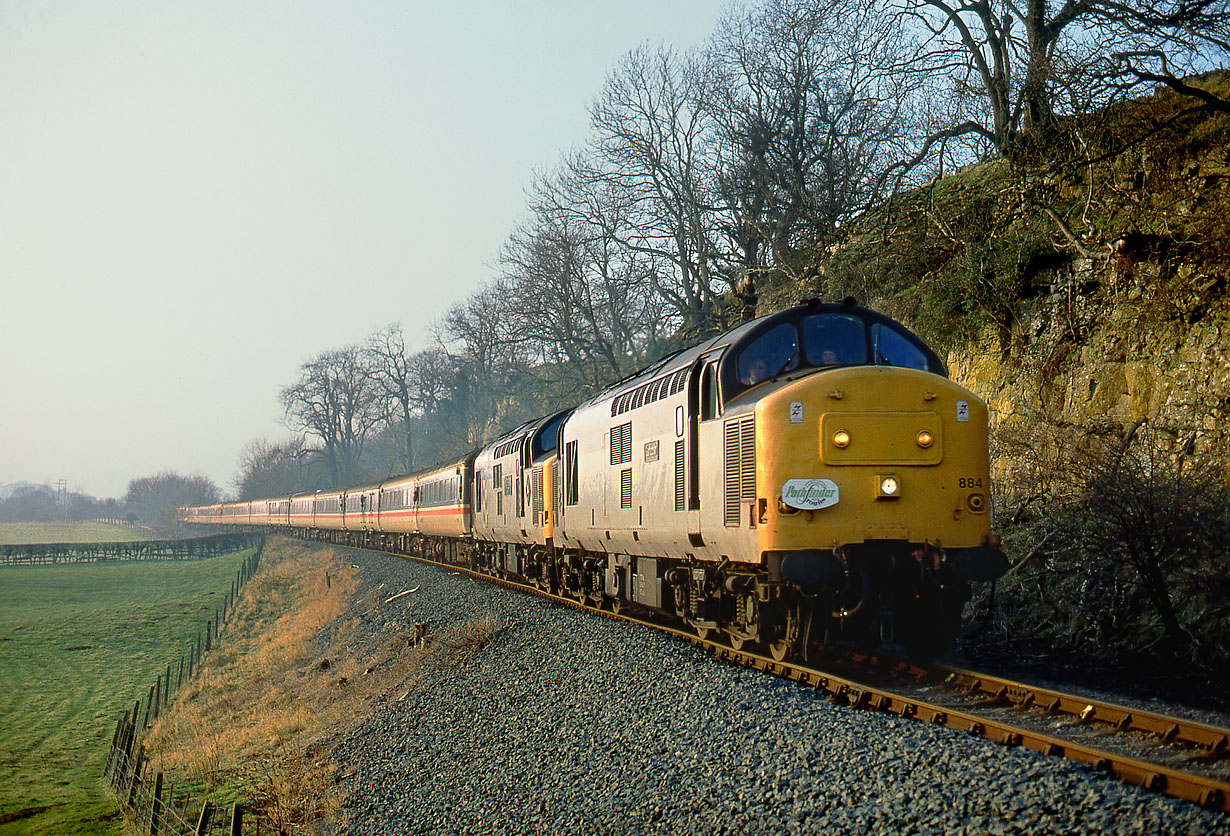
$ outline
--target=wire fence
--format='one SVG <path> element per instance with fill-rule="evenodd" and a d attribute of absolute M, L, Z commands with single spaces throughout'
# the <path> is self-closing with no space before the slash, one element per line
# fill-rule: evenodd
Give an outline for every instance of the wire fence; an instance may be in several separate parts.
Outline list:
<path fill-rule="evenodd" d="M 277 829 L 263 823 L 259 817 L 245 811 L 241 804 L 217 805 L 184 792 L 177 795 L 173 786 L 162 772 L 148 774 L 149 760 L 140 741 L 144 732 L 170 704 L 175 693 L 199 671 L 203 656 L 216 646 L 222 626 L 228 621 L 241 587 L 257 571 L 264 546 L 264 539 L 260 537 L 256 551 L 244 561 L 221 605 L 176 664 L 168 664 L 145 695 L 144 704 L 139 699 L 117 721 L 103 776 L 123 813 L 130 832 L 150 836 L 257 836 L 276 833 Z"/>

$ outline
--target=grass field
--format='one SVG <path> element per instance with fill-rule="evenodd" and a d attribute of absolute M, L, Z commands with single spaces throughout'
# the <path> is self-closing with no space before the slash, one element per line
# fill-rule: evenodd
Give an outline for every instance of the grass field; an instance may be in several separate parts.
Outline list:
<path fill-rule="evenodd" d="M 0 523 L 0 544 L 71 543 L 104 542 L 119 542 L 149 539 L 149 533 L 121 526 L 90 521 L 92 522 L 45 522 L 23 523 Z"/>
<path fill-rule="evenodd" d="M 0 568 L 0 834 L 120 834 L 121 824 L 100 779 L 117 717 L 145 694 L 168 663 L 179 658 L 220 604 L 243 559 L 251 553 L 247 551 L 202 561 L 141 562 Z"/>

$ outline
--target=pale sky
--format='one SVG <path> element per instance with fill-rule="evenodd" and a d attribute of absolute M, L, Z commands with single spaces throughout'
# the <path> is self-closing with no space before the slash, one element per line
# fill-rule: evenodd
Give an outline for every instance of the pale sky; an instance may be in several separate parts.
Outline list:
<path fill-rule="evenodd" d="M 524 214 L 525 192 L 535 170 L 549 169 L 588 133 L 587 108 L 618 58 L 644 40 L 686 49 L 708 38 L 725 0 L 541 0 L 266 2 L 262 0 L 0 0 L 0 483 L 67 480 L 69 489 L 102 497 L 123 495 L 129 480 L 167 469 L 208 476 L 229 493 L 242 446 L 254 438 L 289 438 L 277 400 L 279 388 L 296 381 L 300 364 L 322 351 L 361 341 L 390 322 L 401 320 L 412 349 L 427 347 L 426 328 L 493 275 L 500 245 Z"/>

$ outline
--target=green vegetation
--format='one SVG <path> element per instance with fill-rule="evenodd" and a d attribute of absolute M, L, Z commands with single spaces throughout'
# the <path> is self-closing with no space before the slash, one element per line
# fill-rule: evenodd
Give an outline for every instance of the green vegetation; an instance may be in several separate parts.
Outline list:
<path fill-rule="evenodd" d="M 1230 467 L 1226 444 L 1230 399 L 1224 361 L 1230 316 L 1230 241 L 1225 234 L 1230 188 L 1225 148 L 1230 141 L 1230 114 L 1195 112 L 1184 98 L 1164 89 L 1102 112 L 1059 121 L 1003 158 L 965 169 L 896 197 L 848 225 L 839 245 L 814 248 L 812 268 L 827 299 L 849 294 L 906 322 L 953 362 L 960 380 L 991 402 L 997 524 L 1015 567 L 981 607 L 981 631 L 973 631 L 965 647 L 1134 668 L 1136 682 L 1147 672 L 1225 684 L 1230 651 L 1230 566 L 1224 559 Z M 1223 74 L 1192 81 L 1220 96 L 1230 95 L 1230 77 Z"/>
<path fill-rule="evenodd" d="M 1225 293 L 1230 247 L 1223 230 L 1229 199 L 1224 150 L 1230 138 L 1230 116 L 1191 111 L 1190 100 L 1161 88 L 1153 94 L 1095 114 L 1063 120 L 1018 148 L 1014 156 L 969 167 L 892 198 L 848 225 L 840 242 L 817 245 L 799 269 L 828 299 L 850 295 L 907 323 L 938 350 L 964 353 L 990 331 L 1018 348 L 1031 339 L 1022 332 L 1022 319 L 1037 302 L 1060 292 L 1080 301 L 1072 310 L 1091 314 L 1067 323 L 1066 342 L 1078 345 L 1107 307 L 1129 303 L 1160 320 L 1192 324 L 1207 315 Z M 1220 96 L 1230 95 L 1230 77 L 1220 73 L 1193 83 Z"/>
<path fill-rule="evenodd" d="M 240 565 L 250 552 L 193 562 L 126 562 L 122 564 L 85 564 L 0 569 L 0 834 L 111 834 L 120 832 L 120 823 L 100 781 L 110 736 L 120 713 L 142 698 L 169 662 L 185 650 L 214 612 Z"/>
<path fill-rule="evenodd" d="M 119 542 L 149 539 L 150 534 L 142 530 L 108 523 L 90 522 L 40 522 L 0 523 L 0 544 L 71 543 L 107 542 Z"/>
<path fill-rule="evenodd" d="M 1013 446 L 1019 460 L 1034 465 L 1034 494 L 1013 506 L 1014 517 L 1006 531 L 1008 550 L 1018 556 L 1014 568 L 998 583 L 998 608 L 989 614 L 976 643 L 998 649 L 1015 648 L 1031 656 L 1041 653 L 1136 668 L 1139 679 L 1187 676 L 1218 685 L 1211 697 L 1226 693 L 1226 661 L 1230 656 L 1230 578 L 1223 551 L 1230 532 L 1230 489 L 1220 457 L 1196 454 L 1192 435 L 1177 438 L 1142 419 L 1122 437 L 1029 426 Z"/>

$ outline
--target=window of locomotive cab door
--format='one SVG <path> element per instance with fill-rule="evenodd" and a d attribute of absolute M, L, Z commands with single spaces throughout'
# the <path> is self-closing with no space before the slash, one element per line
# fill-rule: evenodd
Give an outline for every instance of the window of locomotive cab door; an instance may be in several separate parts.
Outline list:
<path fill-rule="evenodd" d="M 700 420 L 710 420 L 719 416 L 720 410 L 720 395 L 718 386 L 717 363 L 713 361 L 706 364 L 702 372 L 700 383 Z"/>
<path fill-rule="evenodd" d="M 578 458 L 577 441 L 573 440 L 566 443 L 565 448 L 565 505 L 579 505 Z"/>

